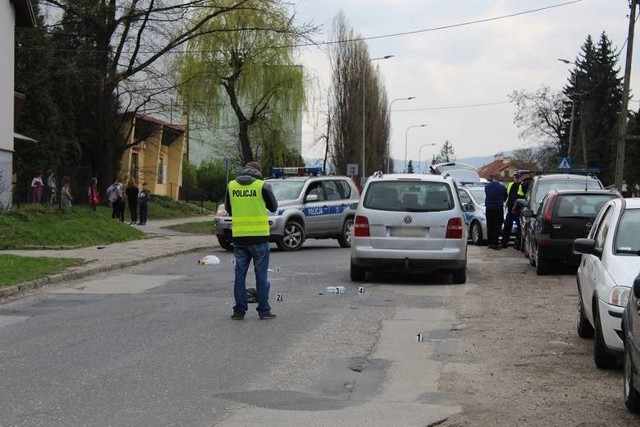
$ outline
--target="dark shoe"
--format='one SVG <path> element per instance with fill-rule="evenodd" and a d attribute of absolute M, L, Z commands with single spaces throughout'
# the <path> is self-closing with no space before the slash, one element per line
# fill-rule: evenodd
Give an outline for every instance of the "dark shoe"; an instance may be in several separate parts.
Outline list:
<path fill-rule="evenodd" d="M 266 320 L 275 319 L 276 317 L 276 315 L 272 313 L 268 312 L 270 313 L 265 313 L 259 314 L 259 318 L 262 320 Z"/>
<path fill-rule="evenodd" d="M 232 320 L 243 320 L 245 315 L 244 313 L 234 313 L 231 317 Z"/>

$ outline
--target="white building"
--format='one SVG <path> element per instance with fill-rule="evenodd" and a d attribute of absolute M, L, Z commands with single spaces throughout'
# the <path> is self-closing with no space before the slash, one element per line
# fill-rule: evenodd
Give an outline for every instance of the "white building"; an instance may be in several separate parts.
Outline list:
<path fill-rule="evenodd" d="M 13 160 L 14 138 L 22 138 L 14 133 L 14 121 L 16 117 L 14 110 L 16 101 L 21 102 L 20 98 L 15 97 L 14 90 L 14 52 L 15 26 L 35 26 L 36 21 L 33 7 L 30 0 L 10 0 L 8 1 L 0 1 L 0 58 L 3 58 L 0 62 L 0 210 L 8 208 L 11 204 L 11 178 L 13 171 Z"/>

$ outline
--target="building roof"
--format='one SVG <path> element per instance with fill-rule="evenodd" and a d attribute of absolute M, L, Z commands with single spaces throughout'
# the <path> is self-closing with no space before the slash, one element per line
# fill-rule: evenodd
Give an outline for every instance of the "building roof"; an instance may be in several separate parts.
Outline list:
<path fill-rule="evenodd" d="M 184 125 L 172 124 L 156 118 L 146 115 L 139 113 L 128 112 L 123 115 L 129 118 L 134 117 L 138 120 L 146 121 L 146 122 L 155 124 L 171 129 L 177 132 L 183 132 L 187 129 Z"/>
<path fill-rule="evenodd" d="M 494 161 L 479 168 L 477 172 L 483 178 L 488 179 L 490 175 L 497 173 L 497 174 L 502 175 L 505 170 L 510 168 L 514 166 L 510 157 L 506 157 L 504 158 L 494 160 Z"/>

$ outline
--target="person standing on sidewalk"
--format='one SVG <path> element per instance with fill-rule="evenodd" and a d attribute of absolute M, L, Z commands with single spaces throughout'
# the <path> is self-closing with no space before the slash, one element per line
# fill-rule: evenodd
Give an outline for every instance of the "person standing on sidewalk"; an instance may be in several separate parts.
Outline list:
<path fill-rule="evenodd" d="M 127 200 L 129 208 L 131 221 L 130 221 L 129 225 L 135 225 L 138 220 L 138 201 L 139 189 L 135 182 L 132 178 L 129 178 L 125 192 L 127 197 Z"/>
<path fill-rule="evenodd" d="M 150 194 L 151 194 L 145 181 L 142 185 L 142 189 L 138 195 L 139 217 L 139 221 L 138 225 L 146 225 L 147 220 L 148 204 L 150 200 Z"/>
<path fill-rule="evenodd" d="M 505 187 L 499 180 L 498 174 L 492 173 L 489 177 L 489 181 L 485 186 L 485 201 L 488 239 L 488 248 L 498 250 L 500 249 L 499 241 L 501 229 L 504 216 L 504 203 L 507 198 L 507 192 Z"/>
<path fill-rule="evenodd" d="M 257 309 L 260 319 L 272 319 L 277 316 L 272 313 L 269 303 L 269 294 L 270 284 L 267 277 L 268 272 L 270 249 L 269 241 L 270 229 L 267 210 L 274 213 L 279 205 L 270 185 L 264 181 L 261 171 L 261 165 L 257 162 L 250 162 L 238 171 L 238 177 L 229 183 L 225 197 L 225 208 L 233 220 L 232 239 L 235 261 L 234 294 L 235 304 L 231 318 L 235 320 L 243 320 L 248 307 L 246 292 L 246 276 L 252 259 L 256 280 L 257 302 Z"/>

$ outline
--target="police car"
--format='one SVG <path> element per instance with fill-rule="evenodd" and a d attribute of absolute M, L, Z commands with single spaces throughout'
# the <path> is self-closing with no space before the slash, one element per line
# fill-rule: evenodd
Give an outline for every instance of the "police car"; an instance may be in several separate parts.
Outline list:
<path fill-rule="evenodd" d="M 486 242 L 487 236 L 487 228 L 486 215 L 485 198 L 484 183 L 480 182 L 476 183 L 469 183 L 458 187 L 458 193 L 460 201 L 462 205 L 468 230 L 469 239 L 476 245 L 482 245 Z"/>
<path fill-rule="evenodd" d="M 272 170 L 273 177 L 264 180 L 269 183 L 278 201 L 278 210 L 274 213 L 269 212 L 270 238 L 282 251 L 292 251 L 299 250 L 307 238 L 325 239 L 330 238 L 337 239 L 340 246 L 346 248 L 351 247 L 351 236 L 355 211 L 350 206 L 358 202 L 360 194 L 358 188 L 349 176 L 324 176 L 322 168 L 274 168 Z M 232 221 L 222 204 L 214 218 L 214 232 L 222 248 L 231 251 Z"/>

